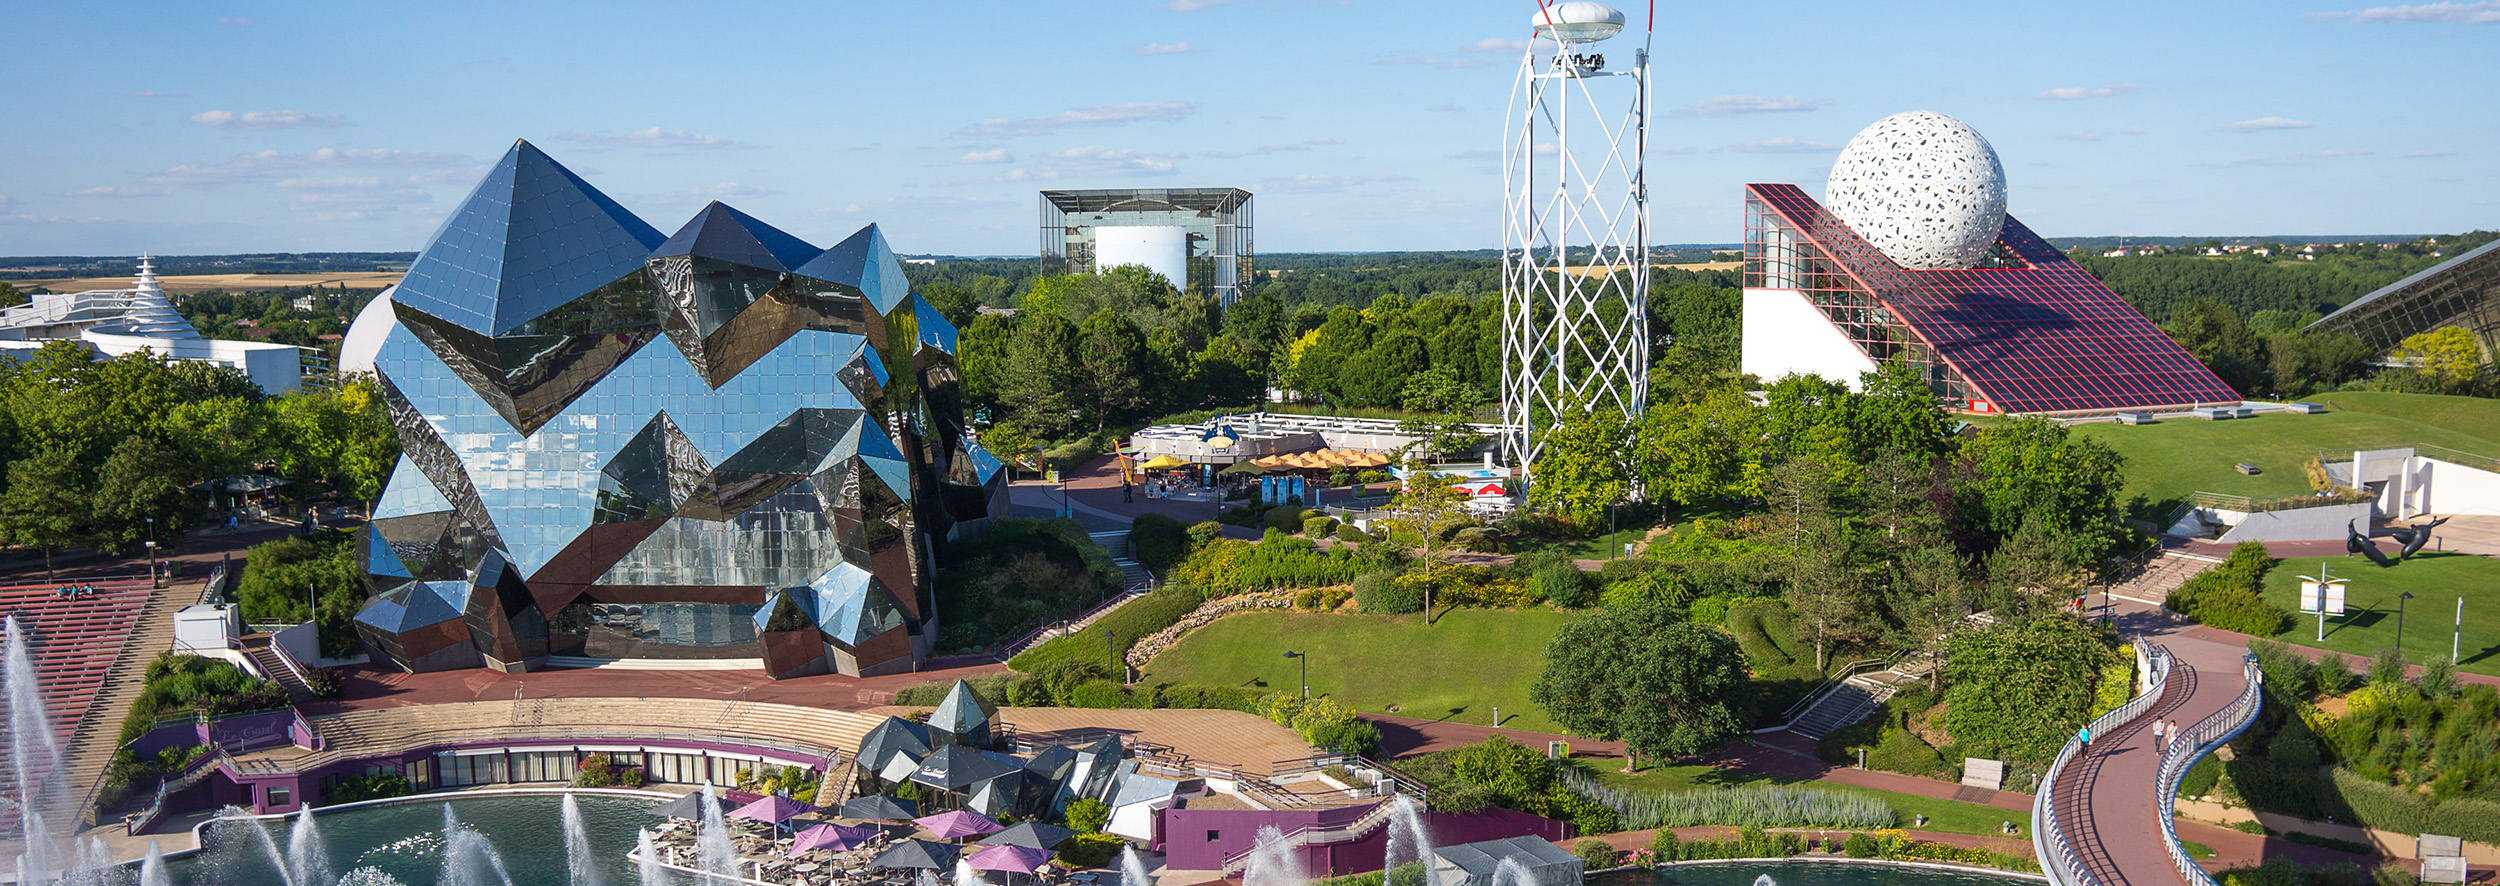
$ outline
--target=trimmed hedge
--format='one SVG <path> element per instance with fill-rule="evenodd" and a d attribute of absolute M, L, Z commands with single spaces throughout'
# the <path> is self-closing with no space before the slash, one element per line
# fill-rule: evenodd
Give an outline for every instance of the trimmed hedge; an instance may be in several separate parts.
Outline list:
<path fill-rule="evenodd" d="M 1166 584 L 1141 598 L 1125 604 L 1082 631 L 1049 640 L 1010 659 L 1008 665 L 1018 672 L 1035 673 L 1054 661 L 1076 661 L 1101 664 L 1107 670 L 1114 655 L 1124 656 L 1134 643 L 1175 623 L 1205 602 L 1194 586 L 1176 582 Z M 1111 631 L 1115 638 L 1108 646 L 1103 636 L 1104 631 Z"/>
<path fill-rule="evenodd" d="M 1365 568 L 1365 562 L 1348 551 L 1319 551 L 1311 541 L 1271 530 L 1259 543 L 1222 539 L 1200 546 L 1172 571 L 1173 579 L 1195 583 L 1210 600 L 1246 592 L 1346 584 Z"/>
<path fill-rule="evenodd" d="M 1418 586 L 1397 581 L 1400 573 L 1395 570 L 1375 570 L 1360 574 L 1353 581 L 1353 593 L 1357 606 L 1362 612 L 1381 614 L 1408 614 L 1422 611 L 1422 589 Z"/>
<path fill-rule="evenodd" d="M 2291 616 L 2259 595 L 2263 576 L 2273 562 L 2264 544 L 2246 541 L 2236 546 L 2223 563 L 2195 576 L 2169 595 L 2164 605 L 2201 624 L 2260 637 L 2271 636 L 2286 629 Z"/>
<path fill-rule="evenodd" d="M 1191 544 L 1188 528 L 1177 520 L 1164 515 L 1150 512 L 1139 516 L 1132 522 L 1128 536 L 1131 547 L 1139 563 L 1149 571 L 1159 576 L 1168 574 L 1171 568 L 1187 557 Z"/>

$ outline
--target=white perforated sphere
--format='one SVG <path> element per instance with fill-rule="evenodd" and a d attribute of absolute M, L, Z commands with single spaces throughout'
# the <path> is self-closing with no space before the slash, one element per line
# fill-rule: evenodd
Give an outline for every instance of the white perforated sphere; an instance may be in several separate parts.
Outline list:
<path fill-rule="evenodd" d="M 1910 269 L 1959 269 L 1977 266 L 1994 246 L 2006 215 L 2006 182 L 2001 164 L 1989 141 L 1957 118 L 1928 111 L 1914 111 L 1886 117 L 1858 133 L 1841 152 L 1832 169 L 1826 191 L 1826 207 L 1899 266 Z"/>

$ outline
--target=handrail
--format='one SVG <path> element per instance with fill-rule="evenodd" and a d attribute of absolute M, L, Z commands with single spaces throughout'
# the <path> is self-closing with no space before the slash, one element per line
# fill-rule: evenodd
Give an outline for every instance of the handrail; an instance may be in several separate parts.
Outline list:
<path fill-rule="evenodd" d="M 520 731 L 508 724 L 440 728 L 407 733 L 383 741 L 363 740 L 354 749 L 334 748 L 308 752 L 289 761 L 290 769 L 269 760 L 237 760 L 238 768 L 264 768 L 270 773 L 306 771 L 351 758 L 403 753 L 421 748 L 465 740 L 483 740 L 514 744 L 525 744 L 549 741 L 642 741 L 711 743 L 732 742 L 744 746 L 821 758 L 844 759 L 848 750 L 828 745 L 798 743 L 735 733 L 656 730 L 641 724 L 570 724 L 552 729 Z M 328 715 L 324 720 L 343 715 Z"/>
<path fill-rule="evenodd" d="M 1001 646 L 995 654 L 996 659 L 1003 662 L 1043 642 L 1074 633 L 1110 611 L 1149 593 L 1161 585 L 1160 581 L 1148 581 L 1125 587 L 1121 593 L 1074 617 L 1052 622 L 1028 632 Z"/>
<path fill-rule="evenodd" d="M 1378 803 L 1352 821 L 1340 826 L 1306 825 L 1282 835 L 1277 844 L 1293 850 L 1313 844 L 1360 838 L 1387 824 L 1394 814 L 1396 804 L 1393 800 Z M 1228 876 L 1240 873 L 1246 868 L 1249 858 L 1258 851 L 1258 846 L 1223 858 L 1221 871 Z"/>
<path fill-rule="evenodd" d="M 2032 819 L 2032 836 L 2036 855 L 2040 860 L 2043 872 L 2056 886 L 2098 886 L 2098 882 L 2080 862 L 2057 815 L 2057 778 L 2067 764 L 2084 750 L 2081 742 L 2070 739 L 2044 775 L 2035 797 Z M 2111 728 L 2140 716 L 2160 701 L 2174 664 L 2171 654 L 2164 648 L 2137 638 L 2132 645 L 2146 658 L 2153 677 L 2147 688 L 2129 701 L 2093 720 L 2087 727 L 2095 734 L 2104 734 Z"/>
<path fill-rule="evenodd" d="M 309 689 L 312 683 L 309 674 L 309 667 L 300 663 L 277 637 L 274 633 L 269 636 L 268 646 L 273 653 L 290 672 Z"/>
<path fill-rule="evenodd" d="M 1834 691 L 1849 678 L 1859 675 L 1863 669 L 1871 669 L 1877 666 L 1888 666 L 1896 659 L 1890 658 L 1871 658 L 1848 663 L 1801 699 L 1782 712 L 1777 718 L 1783 725 L 1777 728 L 1787 728 L 1794 725 L 1796 718 L 1809 710 L 1826 695 Z"/>
<path fill-rule="evenodd" d="M 2173 810 L 2173 799 L 2188 769 L 2215 748 L 2235 737 L 2251 725 L 2262 708 L 2262 671 L 2255 655 L 2249 652 L 2243 659 L 2243 674 L 2247 685 L 2230 704 L 2199 721 L 2187 730 L 2186 737 L 2172 739 L 2165 749 L 2155 788 L 2155 809 L 2169 854 L 2182 876 L 2190 886 L 2215 886 L 2215 881 L 2189 857 L 2177 836 Z"/>
<path fill-rule="evenodd" d="M 183 767 L 160 780 L 156 789 L 156 797 L 149 807 L 125 817 L 124 822 L 126 833 L 135 836 L 145 833 L 165 812 L 165 803 L 173 792 L 188 789 L 209 772 L 232 760 L 222 748 L 210 745 L 207 753 L 203 753 Z"/>

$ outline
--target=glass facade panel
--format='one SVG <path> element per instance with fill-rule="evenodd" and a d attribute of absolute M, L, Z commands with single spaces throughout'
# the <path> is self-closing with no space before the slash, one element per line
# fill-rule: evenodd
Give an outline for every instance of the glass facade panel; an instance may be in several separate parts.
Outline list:
<path fill-rule="evenodd" d="M 1246 190 L 1227 188 L 1181 188 L 1173 189 L 1120 189 L 1041 192 L 1041 256 L 1065 261 L 1068 273 L 1095 272 L 1097 227 L 1175 227 L 1185 232 L 1186 280 L 1170 280 L 1175 287 L 1194 294 L 1211 295 L 1228 305 L 1249 293 L 1254 274 L 1252 195 Z"/>

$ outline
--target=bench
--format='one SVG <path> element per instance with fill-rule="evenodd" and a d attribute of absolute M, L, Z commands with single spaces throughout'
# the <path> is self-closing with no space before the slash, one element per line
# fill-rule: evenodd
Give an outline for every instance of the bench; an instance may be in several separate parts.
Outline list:
<path fill-rule="evenodd" d="M 2463 842 L 2460 837 L 2424 834 L 2417 838 L 2417 856 L 2421 862 L 2420 882 L 2429 883 L 2461 884 L 2467 881 L 2466 860 L 2463 856 Z"/>
<path fill-rule="evenodd" d="M 1991 791 L 2002 790 L 2005 768 L 2003 761 L 1979 758 L 1966 758 L 1964 772 L 1961 782 L 1962 785 Z"/>

